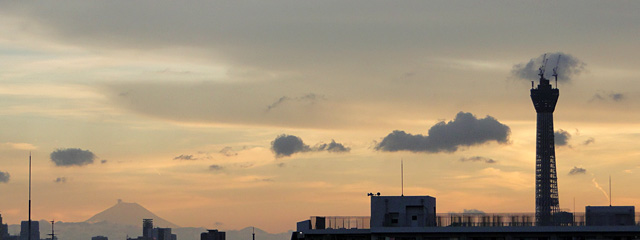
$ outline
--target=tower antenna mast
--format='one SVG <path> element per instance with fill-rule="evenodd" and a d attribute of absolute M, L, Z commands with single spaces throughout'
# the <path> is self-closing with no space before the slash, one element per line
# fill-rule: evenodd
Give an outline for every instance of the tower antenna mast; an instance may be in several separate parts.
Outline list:
<path fill-rule="evenodd" d="M 558 87 L 558 75 L 557 71 L 559 64 L 561 56 L 562 55 L 559 55 L 557 61 L 556 65 L 553 69 L 553 75 L 551 75 L 555 77 L 555 84 L 557 90 Z"/>
<path fill-rule="evenodd" d="M 47 234 L 51 236 L 51 240 L 56 240 L 55 237 L 54 227 L 54 223 L 55 221 L 53 220 L 51 221 L 50 221 L 52 225 L 52 231 L 51 229 L 52 233 L 51 234 Z"/>
<path fill-rule="evenodd" d="M 542 80 L 544 77 L 544 75 L 546 64 L 548 60 L 546 57 L 547 54 L 544 54 L 542 62 L 542 64 L 539 69 L 539 74 L 538 74 Z"/>
<path fill-rule="evenodd" d="M 31 218 L 31 160 L 31 151 L 29 154 L 29 191 L 28 214 L 29 214 L 28 219 L 28 240 L 31 240 Z"/>

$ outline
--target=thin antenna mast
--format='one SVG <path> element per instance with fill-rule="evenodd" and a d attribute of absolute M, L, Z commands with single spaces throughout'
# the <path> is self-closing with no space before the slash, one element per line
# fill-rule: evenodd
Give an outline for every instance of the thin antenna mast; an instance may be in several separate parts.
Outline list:
<path fill-rule="evenodd" d="M 31 153 L 30 151 L 29 158 L 29 202 L 28 211 L 29 217 L 28 215 L 29 220 L 28 225 L 28 240 L 31 240 L 31 218 L 31 160 Z"/>
<path fill-rule="evenodd" d="M 609 175 L 609 190 L 610 194 L 609 192 L 610 208 L 612 205 L 612 197 L 611 193 L 612 195 L 611 186 L 611 175 Z"/>
<path fill-rule="evenodd" d="M 556 89 L 558 88 L 558 76 L 557 71 L 559 64 L 559 60 L 560 62 L 561 55 L 559 55 L 557 61 L 556 65 L 553 69 L 553 75 L 551 75 L 555 77 L 555 81 Z"/>
<path fill-rule="evenodd" d="M 539 69 L 539 73 L 538 76 L 539 74 L 541 81 L 544 77 L 545 67 L 548 59 L 546 57 L 547 54 L 544 54 L 542 62 L 542 64 Z"/>
<path fill-rule="evenodd" d="M 54 220 L 53 220 L 51 221 L 50 221 L 52 225 L 52 231 L 51 229 L 52 233 L 51 234 L 47 234 L 51 236 L 51 240 L 55 240 L 54 224 Z"/>
<path fill-rule="evenodd" d="M 252 227 L 252 240 L 255 240 L 255 227 Z"/>
<path fill-rule="evenodd" d="M 404 188 L 403 177 L 404 179 L 403 172 L 403 159 L 401 159 L 401 196 L 404 196 Z"/>
<path fill-rule="evenodd" d="M 575 197 L 574 195 L 573 202 L 573 224 L 575 227 L 575 221 L 576 209 L 575 204 L 576 206 L 575 201 Z"/>

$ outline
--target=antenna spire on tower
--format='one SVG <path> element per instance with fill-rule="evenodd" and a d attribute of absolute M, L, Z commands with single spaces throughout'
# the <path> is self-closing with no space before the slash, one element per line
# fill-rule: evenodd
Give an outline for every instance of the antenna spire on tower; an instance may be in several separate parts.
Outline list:
<path fill-rule="evenodd" d="M 558 88 L 558 75 L 557 71 L 559 64 L 561 56 L 562 55 L 559 55 L 557 61 L 556 65 L 553 69 L 553 75 L 551 75 L 555 77 L 555 81 L 556 89 Z"/>

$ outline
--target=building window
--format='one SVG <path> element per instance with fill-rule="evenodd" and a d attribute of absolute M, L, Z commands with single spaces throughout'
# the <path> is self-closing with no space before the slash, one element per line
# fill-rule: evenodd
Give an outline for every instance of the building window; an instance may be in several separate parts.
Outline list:
<path fill-rule="evenodd" d="M 417 216 L 413 215 L 415 216 L 412 216 L 412 220 L 415 221 L 417 220 Z"/>

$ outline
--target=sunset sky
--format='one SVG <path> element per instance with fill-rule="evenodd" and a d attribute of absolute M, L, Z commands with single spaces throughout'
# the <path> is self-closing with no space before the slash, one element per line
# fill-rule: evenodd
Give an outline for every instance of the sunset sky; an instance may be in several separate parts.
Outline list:
<path fill-rule="evenodd" d="M 553 118 L 561 140 L 556 148 L 561 209 L 583 211 L 586 205 L 608 205 L 608 179 L 611 174 L 613 205 L 636 205 L 640 202 L 640 95 L 640 2 L 636 1 L 180 1 L 0 1 L 0 213 L 6 223 L 15 224 L 27 218 L 28 159 L 30 151 L 33 159 L 33 218 L 79 223 L 121 200 L 138 203 L 167 220 L 184 227 L 235 229 L 254 226 L 273 233 L 294 229 L 295 223 L 314 215 L 369 215 L 368 191 L 397 196 L 401 193 L 400 160 L 404 161 L 404 194 L 436 196 L 438 213 L 475 209 L 487 212 L 534 212 L 536 114 L 530 99 L 531 75 L 540 66 L 542 54 L 561 59 L 560 98 Z M 549 70 L 557 63 L 551 58 Z"/>

